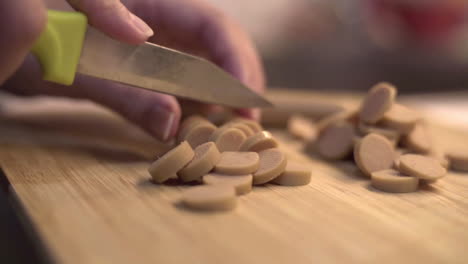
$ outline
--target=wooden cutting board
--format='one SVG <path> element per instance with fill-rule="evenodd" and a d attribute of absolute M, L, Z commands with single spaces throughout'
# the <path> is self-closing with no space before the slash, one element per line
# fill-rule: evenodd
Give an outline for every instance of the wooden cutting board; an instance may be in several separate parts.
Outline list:
<path fill-rule="evenodd" d="M 389 194 L 372 189 L 351 162 L 326 163 L 301 151 L 301 144 L 293 140 L 283 131 L 274 131 L 290 159 L 300 161 L 314 172 L 310 185 L 299 187 L 286 187 L 269 185 L 254 188 L 253 193 L 240 197 L 238 209 L 225 213 L 198 213 L 186 210 L 177 205 L 180 193 L 185 186 L 151 184 L 146 169 L 155 156 L 167 148 L 111 113 L 88 102 L 78 103 L 66 100 L 35 99 L 29 100 L 9 98 L 3 100 L 0 127 L 0 163 L 10 185 L 9 190 L 12 200 L 48 261 L 60 263 L 246 263 L 466 263 L 468 256 L 468 174 L 451 172 L 447 177 L 430 186 L 423 187 L 419 192 L 404 194 Z M 468 144 L 468 133 L 437 127 L 433 130 L 442 145 Z"/>

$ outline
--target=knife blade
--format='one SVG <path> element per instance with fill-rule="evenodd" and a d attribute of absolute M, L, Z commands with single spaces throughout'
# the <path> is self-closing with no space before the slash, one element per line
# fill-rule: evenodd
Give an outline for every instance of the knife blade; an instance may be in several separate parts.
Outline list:
<path fill-rule="evenodd" d="M 178 97 L 239 108 L 268 107 L 273 106 L 268 100 L 253 91 L 212 63 L 204 59 L 165 47 L 146 42 L 141 45 L 130 45 L 114 40 L 93 28 L 89 27 L 86 34 L 77 69 L 78 73 L 118 82 L 154 91 L 173 95 Z"/>

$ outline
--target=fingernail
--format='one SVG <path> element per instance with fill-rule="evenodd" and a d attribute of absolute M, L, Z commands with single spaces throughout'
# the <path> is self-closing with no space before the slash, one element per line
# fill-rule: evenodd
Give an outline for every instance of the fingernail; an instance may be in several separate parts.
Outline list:
<path fill-rule="evenodd" d="M 152 36 L 154 33 L 152 29 L 141 19 L 135 15 L 136 14 L 131 13 L 131 19 L 134 26 L 143 34 L 148 38 Z"/>
<path fill-rule="evenodd" d="M 261 115 L 261 110 L 257 108 L 249 108 L 247 109 L 238 109 L 237 108 L 236 113 L 245 118 L 248 118 L 256 121 L 260 121 Z"/>
<path fill-rule="evenodd" d="M 167 141 L 169 138 L 173 129 L 175 118 L 175 114 L 172 112 L 168 112 L 164 110 L 162 110 L 153 118 L 152 129 L 153 133 L 159 138 L 163 141 Z"/>
<path fill-rule="evenodd" d="M 261 110 L 259 109 L 252 109 L 251 111 L 251 115 L 252 119 L 257 120 L 255 121 L 260 121 L 261 115 Z"/>
<path fill-rule="evenodd" d="M 163 138 L 162 136 L 163 141 L 167 141 L 168 140 L 172 130 L 173 124 L 174 126 L 175 115 L 174 113 L 170 113 L 167 120 L 165 125 L 164 127 L 163 134 Z"/>

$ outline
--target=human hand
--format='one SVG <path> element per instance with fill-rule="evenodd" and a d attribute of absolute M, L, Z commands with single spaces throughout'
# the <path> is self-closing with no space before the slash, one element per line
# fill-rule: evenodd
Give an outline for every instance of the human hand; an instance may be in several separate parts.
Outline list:
<path fill-rule="evenodd" d="M 0 41 L 0 85 L 4 83 L 7 78 L 14 73 L 24 60 L 29 51 L 32 47 L 35 41 L 43 30 L 46 22 L 46 12 L 44 4 L 41 0 L 20 0 L 16 1 L 0 1 L 0 32 L 1 36 Z"/>
<path fill-rule="evenodd" d="M 134 44 L 143 43 L 153 30 L 157 33 L 148 40 L 156 43 L 206 57 L 220 66 L 254 90 L 261 92 L 264 88 L 264 79 L 262 66 L 253 45 L 247 36 L 234 22 L 212 7 L 198 0 L 126 0 L 123 5 L 116 0 L 70 0 L 71 4 L 77 9 L 87 14 L 91 24 L 100 30 L 121 41 Z M 38 65 L 32 58 L 28 58 L 21 68 L 3 87 L 9 91 L 20 94 L 29 95 L 44 94 L 89 99 L 108 107 L 145 129 L 158 139 L 167 140 L 176 134 L 181 114 L 181 109 L 178 102 L 174 97 L 99 79 L 78 75 L 72 87 L 65 87 L 40 80 L 40 69 Z M 258 110 L 246 109 L 238 109 L 238 113 L 247 117 L 254 118 L 258 117 Z M 144 25 L 127 10 L 126 7 L 147 22 L 151 30 L 145 29 Z"/>

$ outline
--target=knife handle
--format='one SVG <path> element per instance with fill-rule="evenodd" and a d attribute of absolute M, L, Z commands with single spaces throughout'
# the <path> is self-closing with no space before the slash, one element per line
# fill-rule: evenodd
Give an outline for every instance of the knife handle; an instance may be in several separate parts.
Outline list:
<path fill-rule="evenodd" d="M 48 10 L 48 21 L 45 29 L 35 43 L 31 51 L 38 59 L 41 65 L 43 73 L 43 79 L 65 85 L 70 85 L 73 83 L 83 44 L 87 25 L 87 18 L 84 14 L 77 12 L 66 12 L 62 11 Z"/>

